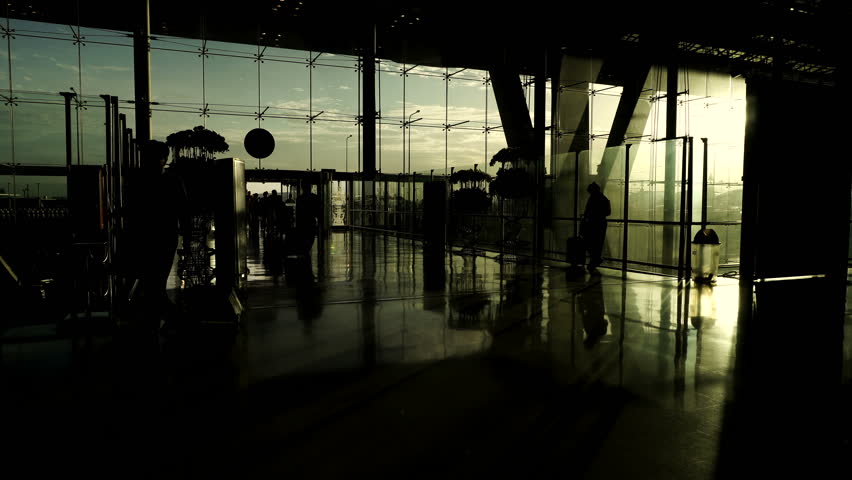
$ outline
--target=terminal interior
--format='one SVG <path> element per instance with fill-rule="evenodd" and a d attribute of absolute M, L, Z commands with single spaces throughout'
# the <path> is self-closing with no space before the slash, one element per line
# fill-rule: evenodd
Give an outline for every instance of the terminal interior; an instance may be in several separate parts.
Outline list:
<path fill-rule="evenodd" d="M 852 306 L 848 294 L 852 261 L 852 173 L 842 146 L 842 112 L 850 106 L 843 27 L 851 8 L 816 0 L 721 2 L 710 10 L 663 1 L 659 8 L 681 15 L 671 26 L 656 12 L 633 5 L 608 13 L 601 6 L 508 4 L 501 11 L 433 2 L 380 2 L 343 6 L 324 0 L 250 1 L 239 7 L 154 0 L 53 2 L 9 0 L 0 24 L 0 238 L 0 360 L 3 474 L 41 477 L 59 474 L 129 478 L 244 477 L 422 477 L 733 478 L 743 475 L 852 475 Z M 604 196 L 607 217 L 596 224 L 591 204 Z M 585 18 L 602 27 L 571 28 L 569 18 Z M 162 272 L 162 289 L 150 279 L 155 268 Z"/>

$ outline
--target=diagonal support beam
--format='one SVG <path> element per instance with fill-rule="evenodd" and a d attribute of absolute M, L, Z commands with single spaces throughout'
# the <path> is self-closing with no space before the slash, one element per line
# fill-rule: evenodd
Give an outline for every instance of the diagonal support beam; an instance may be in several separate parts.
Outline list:
<path fill-rule="evenodd" d="M 492 68 L 489 73 L 507 144 L 511 148 L 517 148 L 528 149 L 533 143 L 533 126 L 525 98 L 519 72 L 510 68 L 502 67 L 500 68 Z"/>
<path fill-rule="evenodd" d="M 614 164 L 618 158 L 617 151 L 609 148 L 622 145 L 628 133 L 640 135 L 644 132 L 650 113 L 650 104 L 639 101 L 651 68 L 651 62 L 647 59 L 640 59 L 630 62 L 624 81 L 623 89 L 607 141 L 606 148 L 602 161 L 598 169 L 598 182 L 603 189 L 608 180 Z"/>

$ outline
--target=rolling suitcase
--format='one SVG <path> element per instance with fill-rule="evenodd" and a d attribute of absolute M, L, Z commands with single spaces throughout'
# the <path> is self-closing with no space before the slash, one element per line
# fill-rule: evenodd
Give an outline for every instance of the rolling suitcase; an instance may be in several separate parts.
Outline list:
<path fill-rule="evenodd" d="M 574 266 L 583 266 L 585 263 L 585 243 L 583 237 L 572 237 L 567 240 L 567 249 L 566 247 L 567 256 L 566 261 Z"/>

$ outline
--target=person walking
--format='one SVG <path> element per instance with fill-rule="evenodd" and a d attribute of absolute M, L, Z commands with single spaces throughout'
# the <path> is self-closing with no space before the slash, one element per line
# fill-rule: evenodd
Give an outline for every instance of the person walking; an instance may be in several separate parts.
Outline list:
<path fill-rule="evenodd" d="M 611 204 L 607 197 L 602 193 L 601 188 L 597 183 L 593 182 L 587 187 L 587 191 L 590 195 L 585 207 L 580 233 L 584 240 L 589 255 L 588 272 L 596 272 L 598 267 L 602 262 L 602 253 L 606 235 L 607 223 L 606 219 L 611 213 Z"/>

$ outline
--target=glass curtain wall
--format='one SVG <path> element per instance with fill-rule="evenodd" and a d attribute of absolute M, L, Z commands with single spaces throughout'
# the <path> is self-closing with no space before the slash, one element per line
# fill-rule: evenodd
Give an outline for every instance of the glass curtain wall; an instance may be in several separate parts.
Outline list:
<path fill-rule="evenodd" d="M 610 139 L 613 122 L 622 94 L 622 87 L 599 82 L 605 63 L 600 59 L 565 56 L 563 60 L 557 92 L 558 113 L 553 132 L 553 148 L 548 181 L 552 215 L 545 236 L 545 255 L 564 259 L 568 238 L 576 235 L 587 197 L 586 188 L 593 181 L 602 186 L 612 205 L 604 256 L 609 266 L 621 266 L 626 245 L 628 268 L 665 273 L 676 272 L 682 221 L 689 224 L 683 235 L 687 243 L 700 227 L 705 199 L 701 196 L 705 156 L 707 164 L 706 224 L 718 233 L 722 243 L 721 264 L 732 266 L 739 263 L 743 149 L 745 122 L 745 83 L 743 79 L 697 69 L 681 69 L 678 74 L 677 140 L 666 140 L 666 68 L 652 66 L 634 109 L 624 138 Z M 681 218 L 681 204 L 688 205 L 689 199 L 683 189 L 690 156 L 692 160 L 692 218 Z M 629 144 L 629 169 L 625 168 L 627 155 L 625 144 Z"/>
<path fill-rule="evenodd" d="M 303 170 L 331 169 L 353 172 L 361 171 L 360 68 L 358 56 L 283 49 L 269 46 L 225 43 L 208 40 L 200 18 L 195 39 L 156 35 L 151 42 L 152 136 L 163 141 L 170 133 L 202 125 L 223 135 L 231 148 L 226 154 L 244 159 L 248 168 Z M 130 128 L 134 127 L 132 38 L 130 33 L 2 18 L 5 46 L 0 53 L 6 63 L 0 71 L 0 94 L 3 100 L 0 115 L 0 148 L 7 164 L 60 166 L 65 164 L 64 99 L 58 92 L 76 92 L 72 108 L 73 162 L 83 164 L 104 164 L 103 94 L 116 96 Z M 410 174 L 445 175 L 452 169 L 479 167 L 487 171 L 489 158 L 506 144 L 487 72 L 460 68 L 444 68 L 401 64 L 381 59 L 377 65 L 377 100 L 379 115 L 376 167 L 383 173 L 402 174 L 401 183 L 410 182 Z M 244 134 L 260 126 L 270 131 L 276 139 L 276 149 L 270 157 L 261 161 L 248 155 L 243 146 Z M 39 183 L 43 195 L 65 196 L 64 177 L 52 177 Z M 3 190 L 25 195 L 28 181 L 5 177 L 0 184 L 10 184 Z M 381 191 L 395 192 L 397 185 L 390 184 Z"/>
<path fill-rule="evenodd" d="M 382 174 L 375 184 L 375 200 L 355 198 L 353 219 L 356 225 L 365 225 L 371 221 L 370 225 L 417 236 L 421 234 L 419 220 L 422 214 L 423 183 L 431 178 L 441 178 L 461 169 L 495 170 L 488 165 L 492 156 L 506 145 L 488 71 L 460 68 L 443 68 L 399 63 L 382 59 L 377 62 L 376 75 L 377 108 L 379 115 L 377 127 L 377 168 Z M 358 215 L 359 210 L 372 215 Z"/>
<path fill-rule="evenodd" d="M 163 141 L 170 133 L 203 125 L 223 135 L 231 147 L 227 155 L 243 158 L 249 168 L 300 170 L 330 169 L 353 172 L 361 171 L 361 67 L 358 56 L 284 49 L 257 44 L 234 44 L 211 41 L 200 20 L 196 38 L 157 36 L 151 42 L 152 136 Z M 593 180 L 601 182 L 614 208 L 605 255 L 614 265 L 621 261 L 624 232 L 628 233 L 628 261 L 659 265 L 667 263 L 661 248 L 676 206 L 666 206 L 666 161 L 673 155 L 664 142 L 666 69 L 654 65 L 647 79 L 623 143 L 608 141 L 622 89 L 606 83 L 600 74 L 605 62 L 595 58 L 564 57 L 559 85 L 545 97 L 557 103 L 555 119 L 546 105 L 546 123 L 550 128 L 546 157 L 548 207 L 544 243 L 546 255 L 564 259 L 566 240 L 575 233 L 586 199 L 585 186 Z M 117 96 L 129 127 L 134 128 L 132 38 L 125 32 L 2 18 L 4 48 L 0 48 L 5 68 L 0 68 L 0 148 L 6 165 L 65 165 L 64 91 L 76 93 L 72 106 L 72 162 L 82 164 L 104 164 L 103 94 Z M 377 168 L 386 176 L 376 183 L 376 198 L 366 199 L 360 190 L 354 190 L 352 219 L 379 218 L 384 225 L 413 230 L 422 204 L 422 192 L 412 180 L 476 167 L 494 174 L 489 158 L 506 144 L 487 71 L 458 68 L 441 68 L 379 60 L 377 64 Z M 745 86 L 744 79 L 693 69 L 679 71 L 678 100 L 678 137 L 693 137 L 694 179 L 702 179 L 706 137 L 707 178 L 706 221 L 721 236 L 723 265 L 738 263 L 741 204 L 742 149 L 745 115 Z M 0 187 L 7 195 L 64 197 L 65 177 L 5 177 L 0 180 Z M 259 126 L 271 131 L 276 140 L 275 152 L 263 161 L 249 157 L 242 144 L 245 133 Z M 628 212 L 624 212 L 623 193 L 625 189 L 624 142 L 632 144 Z M 355 211 L 365 205 L 382 210 L 379 215 L 362 216 Z M 521 77 L 532 113 L 532 79 Z M 701 212 L 701 188 L 693 188 L 694 212 Z M 674 177 L 674 196 L 679 199 L 679 181 Z"/>
<path fill-rule="evenodd" d="M 105 164 L 104 101 L 99 95 L 108 93 L 124 100 L 133 98 L 132 41 L 125 32 L 81 27 L 77 25 L 58 25 L 4 17 L 0 19 L 3 34 L 0 56 L 3 65 L 0 70 L 0 163 L 9 166 L 64 166 L 66 162 L 65 101 L 60 92 L 75 93 L 71 105 L 72 164 Z M 67 196 L 65 176 L 33 176 L 3 175 L 0 179 L 0 192 L 6 197 L 50 200 Z M 130 127 L 133 123 L 132 106 L 124 101 L 120 111 L 125 114 Z"/>

